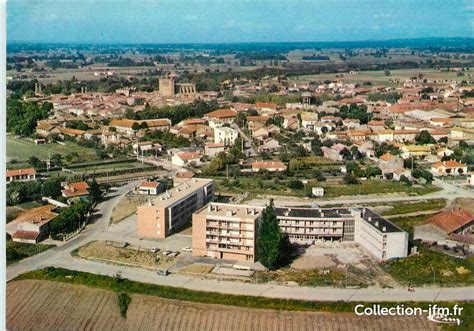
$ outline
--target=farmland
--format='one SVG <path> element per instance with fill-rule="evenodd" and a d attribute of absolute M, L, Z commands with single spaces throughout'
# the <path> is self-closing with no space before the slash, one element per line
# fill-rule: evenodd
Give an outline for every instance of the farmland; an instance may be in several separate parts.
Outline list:
<path fill-rule="evenodd" d="M 388 86 L 396 87 L 400 85 L 395 81 L 402 81 L 419 74 L 428 79 L 445 80 L 462 80 L 466 78 L 456 76 L 456 72 L 449 72 L 433 69 L 408 69 L 406 70 L 390 70 L 390 76 L 385 75 L 384 71 L 363 71 L 356 75 L 347 75 L 337 78 L 335 73 L 333 74 L 305 75 L 292 78 L 292 81 L 300 83 L 304 82 L 317 81 L 332 80 L 339 79 L 346 83 L 358 83 L 360 84 L 366 81 L 371 81 L 373 85 L 384 84 Z"/>
<path fill-rule="evenodd" d="M 26 161 L 29 157 L 34 156 L 42 160 L 46 160 L 50 156 L 57 153 L 63 156 L 75 152 L 81 156 L 81 162 L 84 162 L 98 159 L 95 150 L 90 148 L 82 147 L 76 144 L 70 142 L 66 142 L 65 145 L 57 144 L 48 144 L 36 145 L 33 141 L 26 139 L 21 139 L 10 136 L 7 136 L 7 160 L 11 160 L 14 159 L 18 161 Z"/>
<path fill-rule="evenodd" d="M 280 329 L 303 330 L 315 329 L 334 330 L 350 328 L 352 330 L 383 329 L 412 330 L 437 330 L 436 326 L 423 317 L 362 317 L 349 313 L 294 312 L 267 310 L 252 310 L 244 308 L 221 306 L 162 299 L 157 297 L 133 294 L 128 310 L 126 319 L 121 317 L 116 302 L 116 294 L 112 291 L 54 282 L 33 280 L 24 280 L 10 282 L 7 287 L 7 306 L 6 317 L 8 330 L 93 330 L 171 330 L 269 330 Z"/>

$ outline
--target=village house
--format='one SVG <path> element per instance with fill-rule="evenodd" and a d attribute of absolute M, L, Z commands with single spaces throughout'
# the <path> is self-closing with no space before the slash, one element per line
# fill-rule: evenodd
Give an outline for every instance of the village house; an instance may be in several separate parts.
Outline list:
<path fill-rule="evenodd" d="M 281 147 L 279 143 L 276 139 L 271 138 L 267 138 L 263 143 L 262 145 L 258 146 L 258 152 L 271 152 L 277 150 Z"/>
<path fill-rule="evenodd" d="M 17 181 L 23 182 L 28 181 L 36 180 L 36 170 L 33 168 L 28 168 L 24 169 L 6 170 L 6 183 Z"/>
<path fill-rule="evenodd" d="M 139 194 L 152 195 L 157 195 L 162 192 L 161 186 L 162 188 L 162 186 L 159 182 L 155 181 L 144 181 L 137 187 L 137 191 Z"/>
<path fill-rule="evenodd" d="M 420 158 L 425 157 L 431 154 L 431 147 L 423 145 L 404 145 L 400 147 L 402 152 L 401 155 L 404 159 L 412 157 L 416 157 Z"/>
<path fill-rule="evenodd" d="M 214 129 L 214 143 L 218 144 L 222 143 L 226 146 L 234 145 L 235 142 L 238 137 L 238 131 L 229 127 L 217 127 L 215 128 Z"/>
<path fill-rule="evenodd" d="M 271 172 L 276 172 L 285 171 L 287 168 L 285 164 L 283 162 L 279 161 L 256 161 L 251 164 L 252 170 L 252 172 L 258 172 L 262 170 L 265 170 Z"/>
<path fill-rule="evenodd" d="M 193 163 L 197 165 L 200 164 L 201 154 L 198 152 L 180 152 L 182 153 L 177 153 L 172 156 L 172 161 L 171 159 L 172 164 L 181 167 Z"/>
<path fill-rule="evenodd" d="M 210 157 L 214 157 L 218 155 L 220 153 L 225 151 L 226 149 L 226 145 L 223 143 L 209 143 L 205 145 L 204 150 L 205 155 L 209 156 Z"/>
<path fill-rule="evenodd" d="M 79 198 L 83 200 L 88 199 L 89 195 L 89 185 L 85 182 L 75 182 L 73 183 L 67 183 L 63 188 L 62 192 L 62 196 L 69 199 L 70 198 Z"/>
<path fill-rule="evenodd" d="M 34 244 L 49 237 L 49 223 L 59 214 L 55 212 L 57 206 L 48 204 L 46 205 L 30 209 L 22 213 L 14 220 L 6 225 L 6 231 L 11 237 L 13 241 L 18 242 Z"/>
<path fill-rule="evenodd" d="M 431 169 L 432 173 L 437 176 L 454 176 L 463 175 L 467 174 L 467 165 L 463 163 L 455 161 L 449 160 L 451 161 L 446 161 L 438 162 L 434 163 Z"/>
<path fill-rule="evenodd" d="M 230 124 L 234 122 L 235 117 L 237 113 L 233 110 L 229 109 L 219 109 L 212 112 L 205 114 L 203 118 L 208 121 L 210 127 L 214 128 L 222 126 L 224 124 Z"/>
<path fill-rule="evenodd" d="M 135 136 L 137 130 L 134 130 L 133 127 L 143 128 L 144 127 L 152 131 L 157 131 L 155 130 L 164 131 L 169 131 L 171 127 L 171 121 L 168 119 L 139 120 L 121 119 L 119 120 L 112 120 L 109 126 L 115 127 L 116 131 L 126 135 L 127 136 L 131 137 Z"/>
<path fill-rule="evenodd" d="M 430 243 L 436 243 L 439 245 L 446 245 L 450 247 L 454 247 L 459 245 L 468 246 L 470 251 L 472 252 L 474 245 L 474 216 L 469 211 L 462 209 L 456 209 L 458 210 L 445 211 L 428 218 L 423 224 L 414 227 L 414 240 L 418 239 Z"/>

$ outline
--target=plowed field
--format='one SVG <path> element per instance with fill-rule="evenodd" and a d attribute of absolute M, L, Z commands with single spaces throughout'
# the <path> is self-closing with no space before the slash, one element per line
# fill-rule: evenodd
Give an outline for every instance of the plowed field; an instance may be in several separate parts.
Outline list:
<path fill-rule="evenodd" d="M 386 317 L 382 318 L 358 317 L 350 313 L 337 313 L 288 312 L 265 310 L 253 310 L 242 308 L 184 302 L 161 299 L 156 297 L 140 295 L 131 295 L 132 299 L 128 311 L 126 320 L 120 316 L 116 300 L 116 293 L 109 291 L 86 287 L 53 282 L 32 280 L 10 282 L 7 286 L 7 329 L 12 330 L 101 330 L 211 330 L 383 330 L 436 330 L 436 326 L 422 317 Z"/>

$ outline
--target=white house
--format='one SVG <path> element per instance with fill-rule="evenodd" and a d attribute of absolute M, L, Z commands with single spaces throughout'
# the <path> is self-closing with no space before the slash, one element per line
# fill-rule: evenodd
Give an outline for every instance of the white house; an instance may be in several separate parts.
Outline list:
<path fill-rule="evenodd" d="M 229 127 L 218 127 L 214 128 L 214 143 L 219 144 L 223 144 L 226 146 L 233 145 L 238 137 L 238 131 Z"/>

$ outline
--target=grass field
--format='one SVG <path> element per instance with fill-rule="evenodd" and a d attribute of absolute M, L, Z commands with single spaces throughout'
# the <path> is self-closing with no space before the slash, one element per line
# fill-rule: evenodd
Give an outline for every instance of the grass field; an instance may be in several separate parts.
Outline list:
<path fill-rule="evenodd" d="M 427 219 L 433 215 L 435 214 L 429 214 L 429 215 L 407 216 L 402 216 L 394 218 L 390 218 L 390 221 L 394 223 L 410 234 L 410 237 L 412 237 L 414 232 L 414 226 L 421 224 Z"/>
<path fill-rule="evenodd" d="M 392 80 L 400 80 L 402 81 L 418 75 L 420 72 L 424 78 L 437 80 L 442 79 L 455 80 L 459 81 L 466 80 L 466 76 L 462 77 L 458 77 L 455 72 L 444 72 L 434 69 L 407 69 L 405 70 L 390 70 L 391 75 L 387 77 L 383 71 L 365 71 L 361 72 L 357 75 L 346 75 L 342 78 L 336 78 L 336 74 L 307 75 L 292 77 L 290 81 L 300 83 L 314 81 L 334 80 L 337 79 L 344 81 L 346 83 L 362 83 L 366 81 L 371 81 L 373 85 L 384 84 L 393 87 L 399 86 L 400 85 Z"/>
<path fill-rule="evenodd" d="M 319 185 L 325 189 L 325 198 L 329 198 L 341 196 L 361 195 L 378 194 L 400 193 L 416 195 L 423 195 L 438 191 L 440 189 L 432 185 L 416 186 L 409 186 L 403 183 L 389 181 L 367 180 L 358 185 L 344 185 L 346 184 L 337 185 L 326 183 L 322 183 Z"/>
<path fill-rule="evenodd" d="M 116 223 L 123 220 L 137 211 L 137 206 L 145 204 L 149 200 L 148 196 L 138 195 L 140 196 L 128 196 L 126 195 L 115 205 L 112 211 L 111 220 L 112 223 Z"/>
<path fill-rule="evenodd" d="M 395 279 L 403 284 L 425 285 L 450 286 L 469 286 L 474 284 L 474 264 L 472 259 L 457 259 L 444 254 L 432 251 L 427 248 L 422 247 L 419 254 L 408 257 L 404 259 L 399 259 L 383 263 L 381 267 Z"/>
<path fill-rule="evenodd" d="M 116 293 L 107 290 L 47 281 L 27 280 L 10 282 L 7 286 L 6 324 L 9 330 L 170 330 L 224 330 L 235 331 L 260 330 L 264 331 L 277 330 L 344 330 L 348 329 L 357 331 L 364 330 L 436 330 L 436 325 L 430 322 L 423 316 L 357 316 L 351 311 L 340 313 L 296 312 L 268 310 L 212 305 L 163 299 L 147 295 L 131 294 L 126 317 L 120 316 Z"/>
<path fill-rule="evenodd" d="M 26 161 L 29 157 L 34 156 L 42 160 L 46 160 L 50 156 L 57 153 L 63 156 L 67 155 L 68 153 L 75 152 L 80 155 L 80 162 L 85 162 L 98 159 L 98 158 L 94 149 L 86 148 L 70 142 L 66 142 L 64 146 L 56 143 L 51 144 L 35 145 L 33 141 L 26 139 L 21 139 L 10 136 L 7 136 L 7 161 L 14 159 L 21 161 Z"/>
<path fill-rule="evenodd" d="M 53 245 L 38 244 L 34 244 L 20 243 L 11 241 L 7 241 L 6 245 L 7 255 L 7 265 L 14 263 L 28 257 L 38 254 L 55 246 Z"/>
<path fill-rule="evenodd" d="M 446 199 L 434 199 L 430 200 L 412 202 L 408 201 L 392 203 L 385 205 L 392 208 L 382 213 L 382 215 L 386 216 L 403 214 L 419 212 L 435 210 L 440 210 L 446 206 Z"/>

